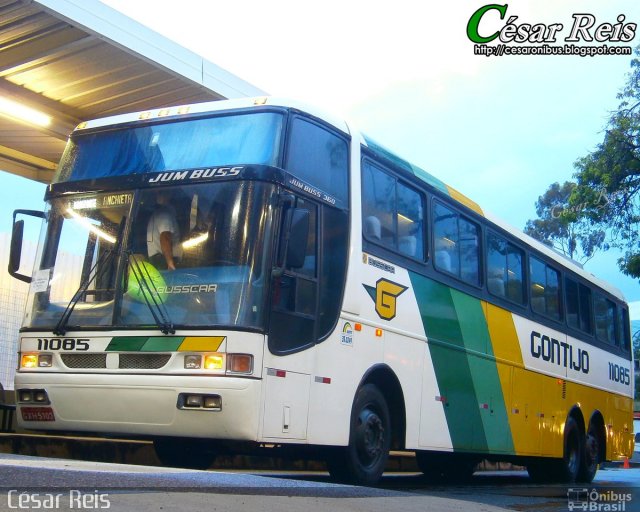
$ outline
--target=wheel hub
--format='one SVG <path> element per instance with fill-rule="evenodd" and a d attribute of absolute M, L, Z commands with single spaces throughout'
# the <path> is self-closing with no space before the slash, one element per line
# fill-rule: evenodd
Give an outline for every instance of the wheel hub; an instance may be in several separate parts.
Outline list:
<path fill-rule="evenodd" d="M 383 424 L 379 416 L 373 411 L 367 409 L 362 412 L 359 419 L 358 438 L 358 450 L 363 458 L 370 462 L 374 461 L 381 456 L 383 451 L 384 439 L 384 429 Z"/>

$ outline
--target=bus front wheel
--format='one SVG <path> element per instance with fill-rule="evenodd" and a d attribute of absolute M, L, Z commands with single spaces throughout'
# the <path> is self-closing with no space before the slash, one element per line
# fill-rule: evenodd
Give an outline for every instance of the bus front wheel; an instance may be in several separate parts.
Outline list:
<path fill-rule="evenodd" d="M 343 448 L 337 448 L 330 456 L 327 461 L 329 472 L 334 479 L 344 482 L 363 485 L 375 485 L 379 480 L 384 470 L 388 458 L 391 441 L 391 424 L 388 406 L 384 397 L 377 387 L 372 384 L 366 384 L 358 390 L 352 409 L 349 444 Z"/>

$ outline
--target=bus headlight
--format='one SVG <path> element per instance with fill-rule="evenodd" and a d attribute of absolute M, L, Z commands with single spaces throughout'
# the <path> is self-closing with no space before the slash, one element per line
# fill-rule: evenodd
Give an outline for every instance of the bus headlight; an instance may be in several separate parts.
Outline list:
<path fill-rule="evenodd" d="M 184 355 L 184 369 L 200 369 L 202 366 L 202 356 L 198 355 Z"/>
<path fill-rule="evenodd" d="M 39 354 L 38 359 L 38 367 L 52 367 L 52 354 Z"/>

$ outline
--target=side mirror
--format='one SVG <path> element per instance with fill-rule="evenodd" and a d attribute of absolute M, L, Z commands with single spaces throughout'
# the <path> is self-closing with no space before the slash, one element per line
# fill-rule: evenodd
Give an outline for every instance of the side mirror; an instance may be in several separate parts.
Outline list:
<path fill-rule="evenodd" d="M 11 276 L 26 283 L 30 283 L 32 279 L 31 276 L 27 276 L 19 273 L 22 252 L 24 229 L 24 220 L 16 220 L 16 216 L 20 214 L 31 216 L 43 219 L 44 217 L 44 213 L 39 211 L 31 210 L 15 210 L 13 216 L 13 224 L 9 258 L 8 271 Z"/>
<path fill-rule="evenodd" d="M 309 211 L 301 208 L 295 208 L 291 206 L 285 207 L 284 215 L 276 259 L 276 261 L 273 271 L 273 276 L 281 276 L 286 268 L 298 268 L 303 267 L 307 248 L 306 248 L 309 232 L 309 219 L 310 215 Z M 283 202 L 293 205 L 293 196 L 284 196 Z"/>
<path fill-rule="evenodd" d="M 295 208 L 292 213 L 286 257 L 286 268 L 299 268 L 304 265 L 307 248 L 307 243 L 309 234 L 310 212 L 304 209 Z"/>

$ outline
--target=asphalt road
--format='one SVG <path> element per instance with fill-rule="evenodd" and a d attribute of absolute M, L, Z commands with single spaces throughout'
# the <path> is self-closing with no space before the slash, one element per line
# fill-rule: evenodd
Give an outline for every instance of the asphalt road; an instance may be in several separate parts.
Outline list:
<path fill-rule="evenodd" d="M 431 484 L 417 474 L 385 474 L 378 488 L 346 486 L 331 483 L 326 473 L 305 473 L 197 471 L 0 454 L 0 511 L 19 510 L 90 510 L 186 512 L 208 510 L 214 511 L 321 512 L 344 510 L 351 512 L 419 512 L 436 511 L 451 512 L 512 510 L 544 512 L 569 510 L 569 499 L 575 508 L 590 507 L 589 500 L 596 502 L 600 507 L 584 509 L 629 512 L 640 511 L 640 469 L 612 469 L 599 471 L 594 484 L 587 486 L 539 486 L 531 482 L 524 472 L 477 473 L 471 481 L 463 485 Z"/>

